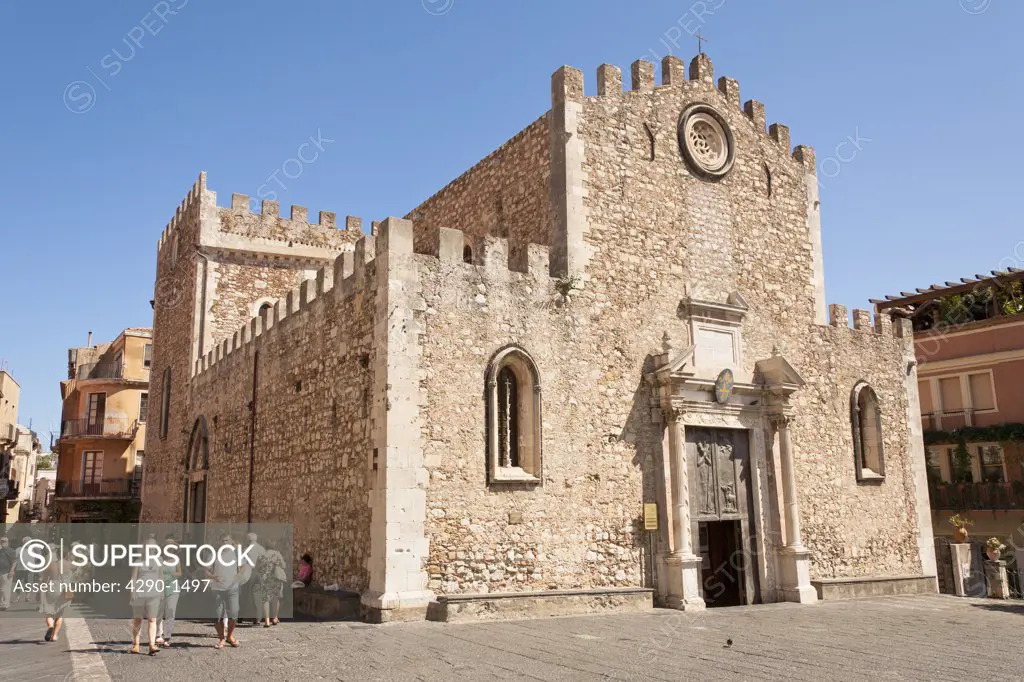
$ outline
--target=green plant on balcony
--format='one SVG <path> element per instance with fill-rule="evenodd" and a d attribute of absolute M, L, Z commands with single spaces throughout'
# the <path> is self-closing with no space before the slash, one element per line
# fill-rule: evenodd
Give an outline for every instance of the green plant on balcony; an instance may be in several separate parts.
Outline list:
<path fill-rule="evenodd" d="M 937 485 L 942 483 L 941 472 L 934 453 L 931 449 L 926 447 L 925 451 L 926 455 L 926 468 L 927 478 L 929 485 Z"/>
<path fill-rule="evenodd" d="M 971 466 L 971 456 L 964 439 L 959 439 L 953 453 L 951 462 L 952 468 L 951 473 L 951 477 L 954 483 L 968 483 L 972 482 L 973 478 Z"/>
<path fill-rule="evenodd" d="M 1021 281 L 1017 280 L 1006 284 L 1000 287 L 996 291 L 996 298 L 999 311 L 1002 315 L 1010 316 L 1019 314 L 1024 311 L 1024 288 Z"/>

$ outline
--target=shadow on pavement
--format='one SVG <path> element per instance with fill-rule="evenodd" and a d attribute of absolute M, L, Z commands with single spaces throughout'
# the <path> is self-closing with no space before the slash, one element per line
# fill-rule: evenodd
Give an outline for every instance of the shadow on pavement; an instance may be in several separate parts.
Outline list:
<path fill-rule="evenodd" d="M 1009 603 L 993 602 L 991 603 L 975 603 L 971 605 L 974 607 L 997 612 L 1012 613 L 1020 615 L 1024 615 L 1024 604 L 1018 603 Z"/>

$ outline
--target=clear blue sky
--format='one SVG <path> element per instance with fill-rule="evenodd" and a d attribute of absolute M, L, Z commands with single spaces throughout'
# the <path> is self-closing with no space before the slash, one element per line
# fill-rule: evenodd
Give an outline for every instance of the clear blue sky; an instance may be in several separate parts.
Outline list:
<path fill-rule="evenodd" d="M 254 194 L 311 135 L 334 140 L 278 194 L 284 213 L 290 203 L 373 219 L 403 214 L 548 109 L 551 73 L 563 63 L 583 68 L 592 93 L 598 64 L 660 58 L 671 48 L 688 62 L 697 47 L 686 31 L 701 27 L 717 74 L 739 79 L 742 99 L 755 98 L 766 104 L 768 119 L 790 125 L 793 143 L 816 147 L 822 176 L 823 226 L 828 300 L 866 308 L 867 298 L 1024 262 L 1017 211 L 1024 143 L 1019 122 L 1024 105 L 1019 32 L 1024 23 L 1024 4 L 1007 0 L 920 0 L 900 2 L 705 0 L 714 13 L 695 19 L 691 2 L 418 0 L 359 2 L 235 0 L 108 1 L 104 2 L 9 2 L 0 7 L 5 103 L 0 111 L 2 302 L 0 358 L 23 386 L 20 419 L 44 433 L 59 424 L 59 383 L 66 370 L 66 348 L 85 343 L 88 330 L 107 341 L 125 326 L 149 326 L 157 237 L 201 169 L 223 202 L 234 192 Z M 839 149 L 844 162 L 825 163 L 842 141 L 859 134 L 861 150 Z"/>

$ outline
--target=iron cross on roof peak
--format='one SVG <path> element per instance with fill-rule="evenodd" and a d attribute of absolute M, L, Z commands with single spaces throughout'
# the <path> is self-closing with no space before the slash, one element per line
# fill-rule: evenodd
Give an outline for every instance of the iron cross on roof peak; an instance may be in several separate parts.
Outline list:
<path fill-rule="evenodd" d="M 698 54 L 704 54 L 703 49 L 703 43 L 710 42 L 705 38 L 704 38 L 699 29 L 694 36 L 698 42 Z"/>

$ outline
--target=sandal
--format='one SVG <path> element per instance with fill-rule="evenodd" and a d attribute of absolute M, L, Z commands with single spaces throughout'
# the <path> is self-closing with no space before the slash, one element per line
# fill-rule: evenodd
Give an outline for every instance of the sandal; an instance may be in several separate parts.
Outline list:
<path fill-rule="evenodd" d="M 131 653 L 136 654 L 140 653 L 140 645 L 136 643 L 132 645 L 131 649 Z"/>
<path fill-rule="evenodd" d="M 233 637 L 231 637 L 226 640 L 228 644 L 229 645 L 233 648 L 238 648 L 239 646 L 239 642 Z"/>
<path fill-rule="evenodd" d="M 158 646 L 153 646 L 149 648 L 148 656 L 152 656 L 154 655 L 160 651 L 160 647 Z"/>
<path fill-rule="evenodd" d="M 46 632 L 44 636 L 44 641 L 49 642 L 53 640 L 54 627 L 49 627 Z"/>
<path fill-rule="evenodd" d="M 271 627 L 271 623 L 268 621 L 263 623 L 263 627 L 265 628 L 269 628 Z"/>
<path fill-rule="evenodd" d="M 225 640 L 221 639 L 222 640 L 219 640 L 217 644 L 214 645 L 214 648 L 219 650 L 223 648 L 225 644 Z"/>
<path fill-rule="evenodd" d="M 280 621 L 279 620 L 279 619 L 275 617 L 272 621 L 271 621 L 274 626 L 278 625 Z"/>

